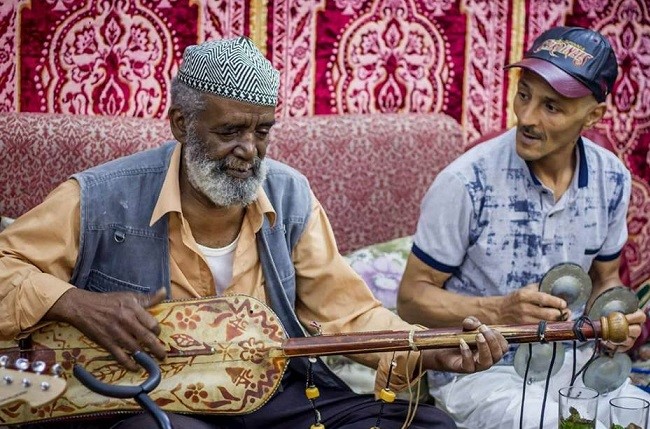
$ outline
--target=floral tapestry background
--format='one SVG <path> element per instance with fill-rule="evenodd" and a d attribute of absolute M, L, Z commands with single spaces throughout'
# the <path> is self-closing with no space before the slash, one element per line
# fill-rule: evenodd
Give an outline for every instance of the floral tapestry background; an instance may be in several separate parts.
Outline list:
<path fill-rule="evenodd" d="M 277 112 L 279 117 L 330 114 L 385 112 L 445 112 L 462 124 L 466 144 L 492 131 L 503 129 L 514 122 L 510 104 L 515 89 L 512 76 L 502 71 L 503 66 L 518 59 L 539 33 L 552 25 L 582 25 L 604 32 L 614 46 L 620 65 L 618 80 L 604 121 L 597 128 L 608 146 L 627 164 L 634 176 L 632 201 L 629 214 L 630 240 L 625 250 L 626 267 L 624 275 L 633 286 L 650 276 L 650 184 L 650 17 L 648 0 L 282 0 L 252 1 L 173 0 L 5 0 L 0 3 L 0 111 L 59 112 L 74 114 L 164 117 L 169 102 L 168 87 L 187 45 L 213 38 L 243 34 L 250 36 L 281 72 L 281 94 Z"/>

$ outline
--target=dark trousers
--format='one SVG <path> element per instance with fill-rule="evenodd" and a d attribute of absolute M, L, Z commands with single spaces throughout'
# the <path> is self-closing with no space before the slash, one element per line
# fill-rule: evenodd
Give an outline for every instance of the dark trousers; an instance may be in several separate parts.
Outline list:
<path fill-rule="evenodd" d="M 206 416 L 169 414 L 173 429 L 294 429 L 308 429 L 315 423 L 313 410 L 305 394 L 305 381 L 291 375 L 283 383 L 283 391 L 277 393 L 269 402 L 253 413 L 241 416 Z M 368 429 L 376 425 L 381 402 L 375 400 L 373 395 L 359 395 L 347 390 L 330 389 L 319 387 L 320 395 L 316 400 L 316 406 L 321 415 L 321 420 L 326 429 L 349 429 L 353 428 Z M 439 409 L 429 404 L 419 404 L 416 415 L 409 427 L 427 429 L 453 429 L 457 427 L 452 419 Z M 400 429 L 407 418 L 408 402 L 397 399 L 394 403 L 385 404 L 379 425 L 380 429 Z M 108 422 L 103 426 L 115 429 L 131 429 L 158 428 L 155 422 L 148 414 L 142 413 L 118 422 Z M 71 426 L 48 426 L 48 429 L 58 428 L 63 429 Z"/>

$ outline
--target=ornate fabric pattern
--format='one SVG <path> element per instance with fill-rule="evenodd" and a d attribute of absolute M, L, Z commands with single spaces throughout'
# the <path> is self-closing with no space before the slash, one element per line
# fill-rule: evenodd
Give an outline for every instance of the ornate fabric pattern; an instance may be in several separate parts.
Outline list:
<path fill-rule="evenodd" d="M 0 129 L 4 130 L 0 137 L 0 212 L 3 216 L 16 217 L 37 205 L 60 183 L 67 179 L 71 174 L 118 157 L 158 145 L 172 138 L 168 123 L 163 120 L 98 116 L 83 116 L 52 114 L 24 113 L 0 113 Z"/>
<path fill-rule="evenodd" d="M 172 23 L 167 20 L 163 5 L 137 0 L 114 2 L 55 2 L 62 7 L 22 9 L 21 40 L 26 46 L 22 54 L 21 94 L 30 94 L 20 99 L 22 111 L 43 112 L 59 112 L 76 114 L 117 115 L 148 117 L 159 117 L 164 114 L 168 101 L 170 77 L 180 59 L 179 40 L 170 29 Z M 183 8 L 173 14 L 175 19 L 193 21 L 193 11 Z M 45 39 L 48 49 L 44 56 L 39 46 Z M 190 40 L 183 40 L 183 46 Z M 53 23 L 50 28 L 45 23 Z"/>
<path fill-rule="evenodd" d="M 466 65 L 465 78 L 467 89 L 461 102 L 462 107 L 462 122 L 465 142 L 472 141 L 490 131 L 504 128 L 504 107 L 508 102 L 505 91 L 507 83 L 506 74 L 502 72 L 502 67 L 509 63 L 508 52 L 509 41 L 508 33 L 512 31 L 508 24 L 509 2 L 499 1 L 465 0 L 470 22 L 470 32 L 466 35 L 467 45 L 472 47 L 472 55 L 467 55 L 464 59 Z"/>
<path fill-rule="evenodd" d="M 374 3 L 368 12 L 358 17 L 340 36 L 334 45 L 335 60 L 326 65 L 331 102 L 337 112 L 356 113 L 379 112 L 393 113 L 401 111 L 422 112 L 443 110 L 444 94 L 450 72 L 446 58 L 445 40 L 433 22 L 420 15 L 411 1 L 400 2 L 387 1 Z"/>
<path fill-rule="evenodd" d="M 271 129 L 269 156 L 283 161 L 296 168 L 307 176 L 314 192 L 328 214 L 340 251 L 344 253 L 371 244 L 411 234 L 415 231 L 421 199 L 438 172 L 462 152 L 459 124 L 444 114 L 376 114 L 372 115 L 325 115 L 281 121 Z"/>
<path fill-rule="evenodd" d="M 266 305 L 250 297 L 232 296 L 231 297 L 169 302 L 160 305 L 151 310 L 161 327 L 160 339 L 167 346 L 168 356 L 159 364 L 163 378 L 160 384 L 150 395 L 157 405 L 168 411 L 209 414 L 239 414 L 252 411 L 263 405 L 274 393 L 282 378 L 287 360 L 283 358 L 269 357 L 269 350 L 280 347 L 286 337 L 279 320 Z M 80 364 L 101 382 L 116 385 L 139 385 L 146 377 L 145 373 L 133 373 L 118 365 L 106 352 L 69 325 L 54 323 L 46 326 L 32 334 L 32 351 L 23 352 L 20 356 L 32 360 L 41 360 L 50 366 L 57 362 L 63 367 L 67 385 L 66 393 L 51 403 L 35 409 L 21 403 L 0 408 L 0 423 L 8 424 L 120 410 L 139 410 L 139 406 L 132 400 L 110 399 L 92 392 L 80 383 L 72 374 L 74 364 Z M 0 341 L 0 354 L 9 356 L 11 362 L 19 356 L 15 342 Z"/>

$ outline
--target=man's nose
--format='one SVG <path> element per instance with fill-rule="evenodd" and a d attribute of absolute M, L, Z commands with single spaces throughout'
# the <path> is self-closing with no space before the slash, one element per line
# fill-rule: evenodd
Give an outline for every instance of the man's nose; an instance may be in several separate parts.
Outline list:
<path fill-rule="evenodd" d="M 240 158 L 249 160 L 254 158 L 257 154 L 257 148 L 256 144 L 255 133 L 251 132 L 243 132 L 235 150 L 235 154 Z"/>
<path fill-rule="evenodd" d="M 518 121 L 520 126 L 529 126 L 536 127 L 539 123 L 539 113 L 537 107 L 532 103 L 528 103 L 520 108 L 517 114 Z"/>

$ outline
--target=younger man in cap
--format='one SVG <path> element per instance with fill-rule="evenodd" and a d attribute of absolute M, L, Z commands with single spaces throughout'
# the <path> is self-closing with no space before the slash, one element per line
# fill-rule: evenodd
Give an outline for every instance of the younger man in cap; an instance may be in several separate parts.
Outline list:
<path fill-rule="evenodd" d="M 608 41 L 599 33 L 581 28 L 558 27 L 547 31 L 537 38 L 523 60 L 509 66 L 521 69 L 513 108 L 519 122 L 515 128 L 468 151 L 439 174 L 424 198 L 413 247 L 400 288 L 398 303 L 399 314 L 410 322 L 433 326 L 454 326 L 470 313 L 490 324 L 526 324 L 567 319 L 570 315 L 564 299 L 538 291 L 538 284 L 545 273 L 556 264 L 567 262 L 578 264 L 590 275 L 593 282 L 591 301 L 605 290 L 622 284 L 618 274 L 620 252 L 627 239 L 626 214 L 630 193 L 630 174 L 617 157 L 580 135 L 582 131 L 591 127 L 604 116 L 607 96 L 612 90 L 617 76 L 616 58 Z M 510 366 L 498 365 L 481 374 L 454 377 L 438 375 L 430 378 L 436 403 L 451 414 L 461 428 L 519 428 L 523 380 L 512 367 L 512 357 L 510 353 L 503 361 Z M 544 415 L 545 428 L 558 428 L 558 388 L 570 384 L 573 353 L 567 352 L 561 372 L 552 377 Z M 539 428 L 544 395 L 544 380 L 526 387 L 523 428 Z M 618 351 L 629 349 L 640 333 L 645 317 L 642 311 L 627 315 L 631 323 L 629 340 Z M 626 384 L 611 394 L 644 395 L 643 391 Z M 599 419 L 607 425 L 609 406 L 604 397 L 599 405 Z M 579 354 L 578 369 L 591 354 L 591 349 Z"/>
<path fill-rule="evenodd" d="M 313 320 L 327 333 L 379 330 L 406 330 L 414 328 L 381 306 L 339 254 L 326 215 L 301 174 L 287 166 L 265 158 L 269 131 L 273 125 L 280 75 L 247 38 L 210 41 L 187 49 L 179 73 L 173 83 L 169 122 L 176 141 L 81 172 L 57 188 L 44 203 L 22 217 L 0 235 L 0 336 L 9 338 L 43 320 L 67 321 L 108 350 L 122 364 L 130 368 L 135 366 L 129 355 L 143 348 L 162 360 L 166 352 L 156 339 L 160 327 L 146 309 L 167 297 L 176 299 L 221 294 L 245 294 L 267 302 L 275 310 L 289 336 L 302 336 Z M 281 390 L 257 412 L 239 417 L 171 415 L 173 428 L 309 428 L 315 417 L 305 393 L 305 359 L 293 359 Z M 472 353 L 467 347 L 398 355 L 391 379 L 394 390 L 404 388 L 420 358 L 424 367 L 459 372 L 472 372 L 486 369 L 501 358 L 508 345 L 501 335 L 485 327 L 477 336 L 478 350 Z M 315 364 L 314 375 L 321 394 L 317 404 L 326 428 L 369 428 L 375 424 L 380 405 L 371 395 L 356 395 L 320 362 Z M 411 428 L 454 428 L 454 422 L 433 406 L 420 405 Z M 384 408 L 381 427 L 385 429 L 401 427 L 407 415 L 408 403 L 398 401 Z M 384 388 L 392 353 L 358 355 L 357 360 L 378 369 L 377 385 Z M 125 420 L 117 426 L 121 429 L 155 426 L 147 414 Z M 457 323 L 473 330 L 481 324 L 474 317 Z"/>

